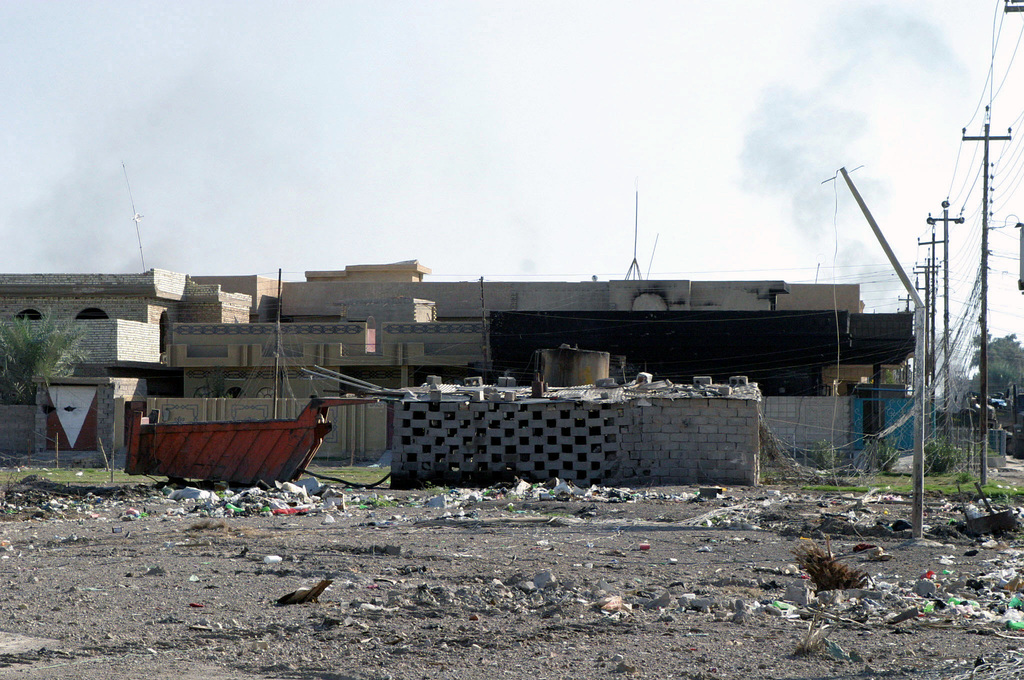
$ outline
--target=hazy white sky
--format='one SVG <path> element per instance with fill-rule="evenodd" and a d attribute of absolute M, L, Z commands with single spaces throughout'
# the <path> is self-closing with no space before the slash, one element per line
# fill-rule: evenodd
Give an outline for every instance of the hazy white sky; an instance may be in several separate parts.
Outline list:
<path fill-rule="evenodd" d="M 846 165 L 875 215 L 907 270 L 924 263 L 925 218 L 947 198 L 968 220 L 952 231 L 950 263 L 955 307 L 969 299 L 980 259 L 981 143 L 961 143 L 961 129 L 978 136 L 991 97 L 993 135 L 1020 125 L 1024 102 L 1024 50 L 1013 59 L 1024 27 L 1024 14 L 1002 14 L 1003 0 L 931 0 L 926 3 L 773 0 L 769 3 L 556 1 L 374 2 L 47 2 L 8 0 L 0 4 L 0 95 L 3 102 L 0 209 L 0 270 L 11 272 L 126 272 L 143 270 L 122 163 L 126 165 L 140 224 L 145 265 L 196 274 L 277 274 L 300 280 L 303 271 L 414 259 L 433 269 L 435 279 L 622 279 L 633 258 L 634 190 L 639 187 L 638 259 L 644 277 L 862 282 L 868 310 L 893 311 L 903 293 L 845 186 L 826 181 Z M 1018 231 L 1009 226 L 992 231 L 992 333 L 1024 333 L 1018 278 Z M 992 145 L 993 225 L 1014 224 L 1024 212 L 1024 135 Z"/>

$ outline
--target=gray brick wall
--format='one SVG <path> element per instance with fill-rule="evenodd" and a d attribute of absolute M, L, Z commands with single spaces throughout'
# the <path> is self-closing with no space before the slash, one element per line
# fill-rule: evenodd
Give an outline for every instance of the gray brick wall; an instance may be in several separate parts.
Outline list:
<path fill-rule="evenodd" d="M 762 406 L 765 419 L 772 433 L 789 449 L 807 449 L 821 441 L 828 441 L 838 448 L 850 445 L 855 438 L 852 429 L 852 397 L 802 396 L 773 396 L 764 398 Z"/>
<path fill-rule="evenodd" d="M 18 406 L 2 405 L 0 409 L 0 454 L 5 458 L 14 461 L 21 457 L 30 457 L 34 447 L 34 434 L 35 418 L 37 407 L 32 405 Z"/>

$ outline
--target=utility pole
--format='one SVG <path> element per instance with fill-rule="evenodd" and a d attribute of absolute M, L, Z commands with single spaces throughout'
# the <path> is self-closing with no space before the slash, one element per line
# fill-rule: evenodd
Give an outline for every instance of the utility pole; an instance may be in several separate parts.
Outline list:
<path fill-rule="evenodd" d="M 990 123 L 986 120 L 983 136 L 966 136 L 966 128 L 963 129 L 963 141 L 984 141 L 982 232 L 981 249 L 981 309 L 979 318 L 980 332 L 979 384 L 980 418 L 980 481 L 983 486 L 987 483 L 988 433 L 988 342 L 987 312 L 988 274 L 988 248 L 989 182 L 990 176 L 989 149 L 991 141 L 1011 141 L 1010 135 L 990 136 Z M 986 117 L 990 117 L 990 109 L 986 106 Z"/>
<path fill-rule="evenodd" d="M 273 418 L 278 419 L 278 409 L 280 381 L 281 353 L 282 355 L 281 330 L 282 282 L 282 271 L 279 267 L 277 294 L 277 298 L 275 326 L 274 372 L 273 385 Z"/>
<path fill-rule="evenodd" d="M 914 396 L 914 445 L 912 475 L 913 490 L 912 511 L 912 535 L 919 539 L 923 533 L 924 442 L 923 431 L 924 410 L 923 406 L 924 388 L 924 375 L 923 366 L 918 366 L 918 358 L 925 355 L 925 338 L 923 330 L 925 323 L 925 310 L 923 302 L 900 264 L 844 167 L 839 170 L 894 270 L 914 304 L 915 347 Z"/>
<path fill-rule="evenodd" d="M 931 313 L 933 301 L 932 296 L 932 288 L 931 265 L 926 261 L 925 265 L 914 267 L 915 279 L 915 289 L 924 292 L 924 304 L 926 312 L 925 319 L 925 355 L 922 362 L 925 372 L 925 383 L 927 388 L 934 392 L 934 356 L 935 352 L 933 319 Z M 922 286 L 918 275 L 924 275 L 924 282 Z"/>
<path fill-rule="evenodd" d="M 923 273 L 925 277 L 924 289 L 925 293 L 925 305 L 928 312 L 927 316 L 928 342 L 927 368 L 929 379 L 929 383 L 934 394 L 935 375 L 937 362 L 936 335 L 936 325 L 935 321 L 937 302 L 937 290 L 936 275 L 938 266 L 934 256 L 934 246 L 937 242 L 934 238 L 930 241 L 918 242 L 918 245 L 932 245 L 932 254 L 924 265 L 914 269 L 915 273 Z"/>
<path fill-rule="evenodd" d="M 942 201 L 943 213 L 941 220 L 943 224 L 943 324 L 942 346 L 943 366 L 943 393 L 944 431 L 947 441 L 951 439 L 952 429 L 952 421 L 950 417 L 951 401 L 951 364 L 949 356 L 949 228 L 950 220 L 948 216 L 949 200 Z M 953 224 L 963 224 L 965 219 L 961 216 L 952 220 Z M 929 214 L 926 222 L 933 226 L 937 220 Z"/>

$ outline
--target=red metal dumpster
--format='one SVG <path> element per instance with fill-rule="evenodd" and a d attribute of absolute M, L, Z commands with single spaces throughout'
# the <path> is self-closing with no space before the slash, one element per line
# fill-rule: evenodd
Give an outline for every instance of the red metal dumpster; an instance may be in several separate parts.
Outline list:
<path fill-rule="evenodd" d="M 170 478 L 203 481 L 220 481 L 240 485 L 250 485 L 261 482 L 271 485 L 276 481 L 294 481 L 302 474 L 332 427 L 327 417 L 328 407 L 373 403 L 375 398 L 313 398 L 295 420 L 236 421 L 179 423 L 152 423 L 141 413 L 135 413 L 129 424 L 126 469 L 127 474 L 166 476 Z"/>

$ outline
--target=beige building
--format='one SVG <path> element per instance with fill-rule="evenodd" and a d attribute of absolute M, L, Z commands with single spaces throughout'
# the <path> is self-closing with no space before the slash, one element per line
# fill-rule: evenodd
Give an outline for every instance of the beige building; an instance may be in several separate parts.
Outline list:
<path fill-rule="evenodd" d="M 479 373 L 490 361 L 488 315 L 497 312 L 547 313 L 690 312 L 764 312 L 798 310 L 833 310 L 854 314 L 862 310 L 858 286 L 788 284 L 782 281 L 715 282 L 682 280 L 648 281 L 518 282 L 496 281 L 436 282 L 425 280 L 431 271 L 414 260 L 390 264 L 349 266 L 336 271 L 307 271 L 303 281 L 282 282 L 262 276 L 192 276 L 158 269 L 139 274 L 0 274 L 0 318 L 52 316 L 87 323 L 88 360 L 77 377 L 94 379 L 99 395 L 113 394 L 124 403 L 84 422 L 80 432 L 97 432 L 96 438 L 74 442 L 60 439 L 59 420 L 48 414 L 48 438 L 74 449 L 118 442 L 119 437 L 106 431 L 123 423 L 123 408 L 145 408 L 145 398 L 266 398 L 274 395 L 302 402 L 311 394 L 337 394 L 338 384 L 309 377 L 302 369 L 320 366 L 389 388 L 421 384 L 432 374 L 451 381 Z M 854 382 L 869 377 L 872 367 L 842 366 L 838 374 L 824 378 Z M 80 384 L 61 388 L 68 394 L 86 391 Z M 46 396 L 40 406 L 51 409 L 53 400 Z"/>

